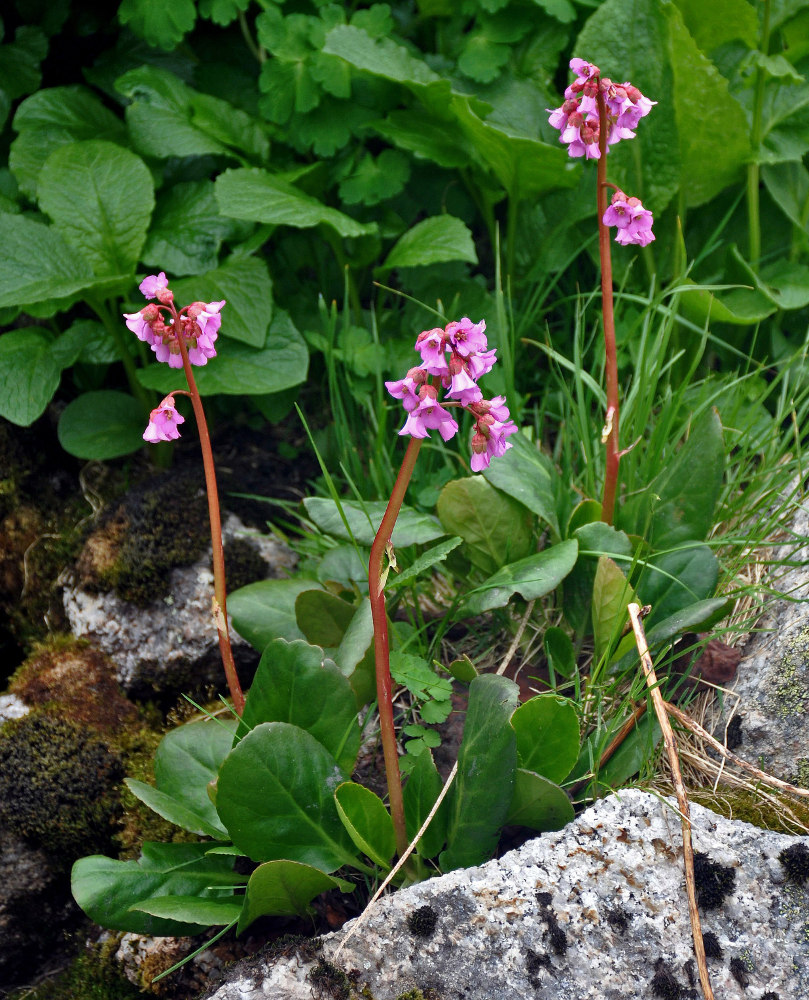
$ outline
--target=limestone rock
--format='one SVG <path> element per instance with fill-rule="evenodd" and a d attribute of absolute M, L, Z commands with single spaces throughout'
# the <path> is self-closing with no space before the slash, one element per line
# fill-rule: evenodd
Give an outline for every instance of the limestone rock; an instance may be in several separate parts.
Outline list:
<path fill-rule="evenodd" d="M 807 543 L 791 557 L 796 566 L 776 581 L 777 588 L 786 597 L 772 604 L 744 648 L 733 690 L 740 700 L 725 698 L 725 713 L 715 730 L 719 739 L 732 714 L 741 719 L 735 753 L 779 777 L 809 788 L 809 606 L 809 501 L 805 501 L 792 526 L 797 537 L 805 539 Z"/>
<path fill-rule="evenodd" d="M 20 718 L 27 714 L 30 710 L 23 700 L 14 694 L 4 694 L 0 696 L 0 727 L 5 722 L 11 719 Z"/>
<path fill-rule="evenodd" d="M 88 639 L 110 657 L 116 666 L 118 682 L 129 696 L 150 697 L 156 694 L 195 690 L 208 684 L 222 684 L 222 669 L 217 636 L 211 613 L 213 582 L 210 547 L 193 565 L 171 570 L 167 597 L 154 600 L 147 608 L 137 607 L 111 592 L 94 593 L 73 583 L 64 588 L 64 604 L 73 635 Z M 276 539 L 248 530 L 235 515 L 228 515 L 222 528 L 225 545 L 232 541 L 248 539 L 257 549 L 266 566 L 268 576 L 279 575 L 281 570 L 291 567 L 295 556 Z M 257 657 L 251 646 L 231 631 L 236 666 L 255 667 Z"/>
<path fill-rule="evenodd" d="M 412 989 L 439 1000 L 604 1000 L 653 996 L 652 980 L 662 976 L 668 997 L 699 998 L 684 882 L 680 820 L 674 809 L 648 793 L 630 789 L 596 803 L 562 831 L 544 835 L 483 866 L 454 872 L 393 894 L 377 903 L 357 934 L 339 951 L 354 922 L 324 939 L 320 959 L 301 953 L 239 964 L 207 1000 L 311 1000 L 312 996 L 359 997 L 365 984 L 376 1000 L 391 1000 Z M 703 931 L 714 935 L 717 957 L 708 960 L 715 994 L 725 1000 L 758 1000 L 772 992 L 781 1000 L 809 997 L 809 884 L 790 881 L 778 854 L 795 843 L 809 847 L 809 838 L 788 837 L 729 820 L 693 806 L 694 848 L 703 853 L 707 897 L 702 909 Z M 715 881 L 729 889 L 727 896 L 713 891 Z M 345 974 L 339 994 L 328 990 Z"/>

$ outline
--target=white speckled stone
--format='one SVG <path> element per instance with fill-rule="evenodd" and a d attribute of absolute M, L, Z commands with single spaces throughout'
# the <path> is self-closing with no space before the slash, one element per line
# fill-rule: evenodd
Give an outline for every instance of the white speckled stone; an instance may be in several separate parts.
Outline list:
<path fill-rule="evenodd" d="M 433 989 L 440 1000 L 607 1000 L 653 997 L 650 985 L 658 958 L 665 960 L 680 986 L 680 1000 L 702 996 L 688 979 L 695 968 L 683 873 L 679 814 L 655 797 L 635 789 L 597 802 L 564 830 L 536 838 L 517 850 L 477 868 L 457 871 L 395 893 L 376 904 L 370 918 L 336 958 L 337 949 L 352 924 L 324 939 L 323 956 L 347 971 L 359 970 L 358 987 L 367 983 L 376 1000 L 393 1000 L 409 988 Z M 809 885 L 788 884 L 777 854 L 791 844 L 809 839 L 785 836 L 719 817 L 696 805 L 693 809 L 695 849 L 735 871 L 735 889 L 719 908 L 702 912 L 703 930 L 716 934 L 724 958 L 708 960 L 715 995 L 723 1000 L 757 1000 L 771 990 L 782 1000 L 809 999 Z M 295 956 L 251 961 L 233 967 L 227 982 L 208 995 L 208 1000 L 312 1000 L 311 962 Z M 434 934 L 427 938 L 414 936 L 407 924 L 408 915 L 428 904 L 437 916 Z M 566 951 L 552 949 L 548 913 L 536 893 L 550 893 L 552 918 L 564 932 Z M 736 957 L 748 970 L 748 986 L 743 989 L 728 969 Z M 607 917 L 618 909 L 628 920 L 624 931 Z"/>
<path fill-rule="evenodd" d="M 20 718 L 28 714 L 30 710 L 28 706 L 15 694 L 4 694 L 0 696 L 0 726 L 8 720 Z"/>
<path fill-rule="evenodd" d="M 123 600 L 113 593 L 93 594 L 74 586 L 65 586 L 64 604 L 73 635 L 90 640 L 110 657 L 116 666 L 117 680 L 128 694 L 147 696 L 153 691 L 180 689 L 221 680 L 222 669 L 217 636 L 211 612 L 211 603 L 214 589 L 210 547 L 194 565 L 171 570 L 169 597 L 159 599 L 147 608 L 139 608 Z M 235 515 L 229 514 L 223 526 L 224 543 L 239 538 L 250 539 L 268 564 L 271 576 L 292 567 L 295 557 L 289 549 L 273 537 L 261 535 L 245 527 Z M 238 663 L 240 654 L 254 657 L 251 647 L 232 630 L 233 651 Z"/>

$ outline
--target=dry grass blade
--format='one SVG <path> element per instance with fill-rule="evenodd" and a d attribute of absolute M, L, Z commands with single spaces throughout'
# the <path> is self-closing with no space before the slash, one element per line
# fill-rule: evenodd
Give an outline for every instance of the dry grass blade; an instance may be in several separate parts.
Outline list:
<path fill-rule="evenodd" d="M 665 703 L 659 688 L 641 621 L 639 604 L 629 603 L 628 609 L 642 666 L 653 704 L 663 735 L 672 773 L 681 816 L 685 877 L 695 954 L 697 961 L 700 981 L 706 1000 L 715 1000 L 709 976 L 697 903 L 694 873 L 694 863 L 689 805 L 682 779 L 677 752 L 677 744 L 668 716 Z"/>

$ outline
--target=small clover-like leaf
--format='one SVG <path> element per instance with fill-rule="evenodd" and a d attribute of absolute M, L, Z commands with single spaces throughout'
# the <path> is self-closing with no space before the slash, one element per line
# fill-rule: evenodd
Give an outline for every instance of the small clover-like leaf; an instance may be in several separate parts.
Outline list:
<path fill-rule="evenodd" d="M 384 150 L 377 158 L 367 153 L 362 159 L 350 176 L 340 183 L 339 190 L 342 199 L 348 204 L 362 203 L 368 205 L 374 205 L 399 193 L 403 188 L 410 176 L 410 164 L 407 157 L 400 151 Z"/>

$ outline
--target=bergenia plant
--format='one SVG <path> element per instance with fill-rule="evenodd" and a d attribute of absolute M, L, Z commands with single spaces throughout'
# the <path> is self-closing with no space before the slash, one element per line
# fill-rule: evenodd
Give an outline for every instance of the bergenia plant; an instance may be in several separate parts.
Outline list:
<path fill-rule="evenodd" d="M 597 160 L 597 195 L 607 398 L 607 409 L 602 439 L 607 448 L 605 477 L 602 499 L 602 519 L 610 524 L 613 520 L 621 452 L 619 448 L 619 399 L 609 232 L 610 226 L 617 229 L 616 242 L 622 245 L 646 246 L 654 240 L 652 215 L 635 196 L 629 196 L 607 181 L 606 157 L 611 147 L 621 141 L 634 138 L 637 126 L 657 102 L 651 101 L 629 82 L 618 84 L 601 75 L 598 66 L 574 57 L 569 65 L 577 77 L 565 92 L 565 100 L 559 108 L 550 111 L 549 123 L 560 132 L 560 142 L 567 145 L 569 156 Z M 615 188 L 608 205 L 608 187 Z"/>
<path fill-rule="evenodd" d="M 476 473 L 488 467 L 491 458 L 501 456 L 513 445 L 506 439 L 517 430 L 502 396 L 485 399 L 477 381 L 495 365 L 496 349 L 488 349 L 485 320 L 475 323 L 465 317 L 459 321 L 423 332 L 417 338 L 415 349 L 421 356 L 421 364 L 410 369 L 403 379 L 384 383 L 391 395 L 402 401 L 407 417 L 399 433 L 410 440 L 387 507 L 370 551 L 369 566 L 369 595 L 373 616 L 375 661 L 378 703 L 391 815 L 396 836 L 397 851 L 402 856 L 408 845 L 393 716 L 388 634 L 384 592 L 387 571 L 383 563 L 423 439 L 434 429 L 447 442 L 460 431 L 451 410 L 466 410 L 473 418 L 470 465 Z"/>
<path fill-rule="evenodd" d="M 180 436 L 178 427 L 186 420 L 176 409 L 175 395 L 185 395 L 190 398 L 197 423 L 202 453 L 210 520 L 214 582 L 213 615 L 219 638 L 220 652 L 234 708 L 240 716 L 244 707 L 244 698 L 236 670 L 231 647 L 227 617 L 224 555 L 221 527 L 221 518 L 212 449 L 203 407 L 191 366 L 203 366 L 216 355 L 215 343 L 222 320 L 221 311 L 226 304 L 224 300 L 210 303 L 194 302 L 177 310 L 165 272 L 146 277 L 138 287 L 146 299 L 157 299 L 136 312 L 124 315 L 127 327 L 142 341 L 149 344 L 158 361 L 168 363 L 171 368 L 184 368 L 188 390 L 178 390 L 170 394 L 152 411 L 143 439 L 151 443 L 176 440 Z"/>

